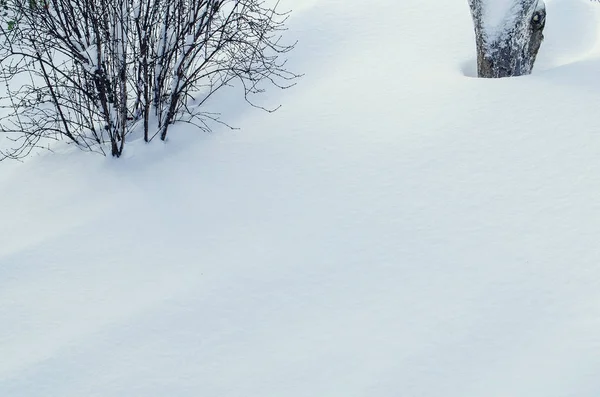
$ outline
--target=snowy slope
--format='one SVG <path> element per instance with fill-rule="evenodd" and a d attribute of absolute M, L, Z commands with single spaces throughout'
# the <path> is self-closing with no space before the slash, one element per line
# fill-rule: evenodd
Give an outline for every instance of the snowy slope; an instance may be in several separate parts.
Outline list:
<path fill-rule="evenodd" d="M 296 88 L 264 98 L 266 104 L 284 104 L 276 114 L 264 114 L 223 96 L 224 117 L 242 130 L 219 129 L 207 136 L 180 126 L 167 144 L 130 144 L 123 159 L 100 158 L 68 149 L 34 157 L 22 164 L 0 163 L 0 396 L 121 397 L 197 396 L 210 397 L 416 396 L 423 397 L 598 397 L 600 391 L 600 157 L 598 17 L 600 6 L 583 0 L 548 0 L 547 34 L 533 76 L 498 80 L 474 80 L 474 41 L 467 3 L 378 0 L 376 6 L 353 0 L 286 0 L 285 5 L 298 9 L 290 23 L 289 37 L 301 40 L 290 66 L 307 74 Z"/>

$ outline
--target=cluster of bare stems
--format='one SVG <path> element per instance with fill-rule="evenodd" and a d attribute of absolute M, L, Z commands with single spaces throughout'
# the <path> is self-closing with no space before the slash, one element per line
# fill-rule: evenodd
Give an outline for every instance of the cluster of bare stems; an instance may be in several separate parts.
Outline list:
<path fill-rule="evenodd" d="M 243 88 L 246 100 L 253 104 L 251 98 L 269 86 L 284 88 L 291 86 L 298 75 L 286 70 L 284 55 L 293 49 L 295 44 L 282 44 L 282 36 L 289 13 L 277 11 L 277 2 L 271 3 L 261 0 L 4 0 L 0 5 L 0 78 L 6 91 L 0 102 L 6 111 L 0 119 L 0 132 L 12 142 L 0 158 L 22 158 L 37 147 L 46 146 L 48 139 L 66 139 L 86 150 L 120 156 L 127 138 L 134 130 L 141 130 L 146 143 L 157 137 L 166 140 L 170 125 L 178 121 L 188 122 L 207 130 L 211 121 L 219 121 L 218 114 L 206 112 L 204 105 L 220 88 L 237 83 Z"/>

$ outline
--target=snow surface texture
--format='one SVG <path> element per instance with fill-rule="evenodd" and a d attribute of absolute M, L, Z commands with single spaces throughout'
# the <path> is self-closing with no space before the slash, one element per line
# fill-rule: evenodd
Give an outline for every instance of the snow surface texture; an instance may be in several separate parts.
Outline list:
<path fill-rule="evenodd" d="M 289 66 L 307 74 L 298 87 L 266 97 L 264 105 L 283 104 L 284 108 L 270 116 L 223 96 L 214 109 L 227 109 L 224 118 L 244 129 L 202 135 L 182 125 L 166 144 L 131 144 L 120 161 L 65 149 L 34 157 L 24 163 L 0 164 L 0 396 L 121 397 L 315 397 L 400 397 L 597 397 L 600 393 L 600 164 L 598 5 L 576 0 L 548 0 L 547 36 L 532 76 L 497 80 L 473 79 L 475 47 L 467 3 L 382 0 L 370 6 L 355 0 L 312 0 L 300 6 L 290 23 L 289 37 L 301 40 Z M 298 0 L 288 0 L 282 5 L 295 7 Z"/>

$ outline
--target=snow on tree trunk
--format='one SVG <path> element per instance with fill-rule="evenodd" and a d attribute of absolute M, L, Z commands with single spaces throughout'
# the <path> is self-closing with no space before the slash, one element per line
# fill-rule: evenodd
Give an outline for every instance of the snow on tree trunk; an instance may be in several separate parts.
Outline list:
<path fill-rule="evenodd" d="M 470 6 L 475 28 L 477 51 L 478 77 L 493 78 L 527 75 L 531 73 L 538 52 L 542 41 L 546 17 L 545 5 L 543 0 L 468 0 Z"/>

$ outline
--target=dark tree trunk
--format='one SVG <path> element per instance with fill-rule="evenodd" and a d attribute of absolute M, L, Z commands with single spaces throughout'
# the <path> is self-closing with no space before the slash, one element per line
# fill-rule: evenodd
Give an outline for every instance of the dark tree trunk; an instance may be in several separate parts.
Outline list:
<path fill-rule="evenodd" d="M 533 68 L 537 54 L 543 40 L 543 31 L 546 19 L 546 10 L 543 0 L 469 0 L 475 28 L 477 52 L 478 77 L 493 78 L 517 76 L 530 74 Z M 503 14 L 490 16 L 492 11 L 498 13 L 498 9 L 506 12 Z M 489 22 L 495 18 L 498 24 L 494 26 Z M 492 4 L 500 1 L 505 5 Z"/>

